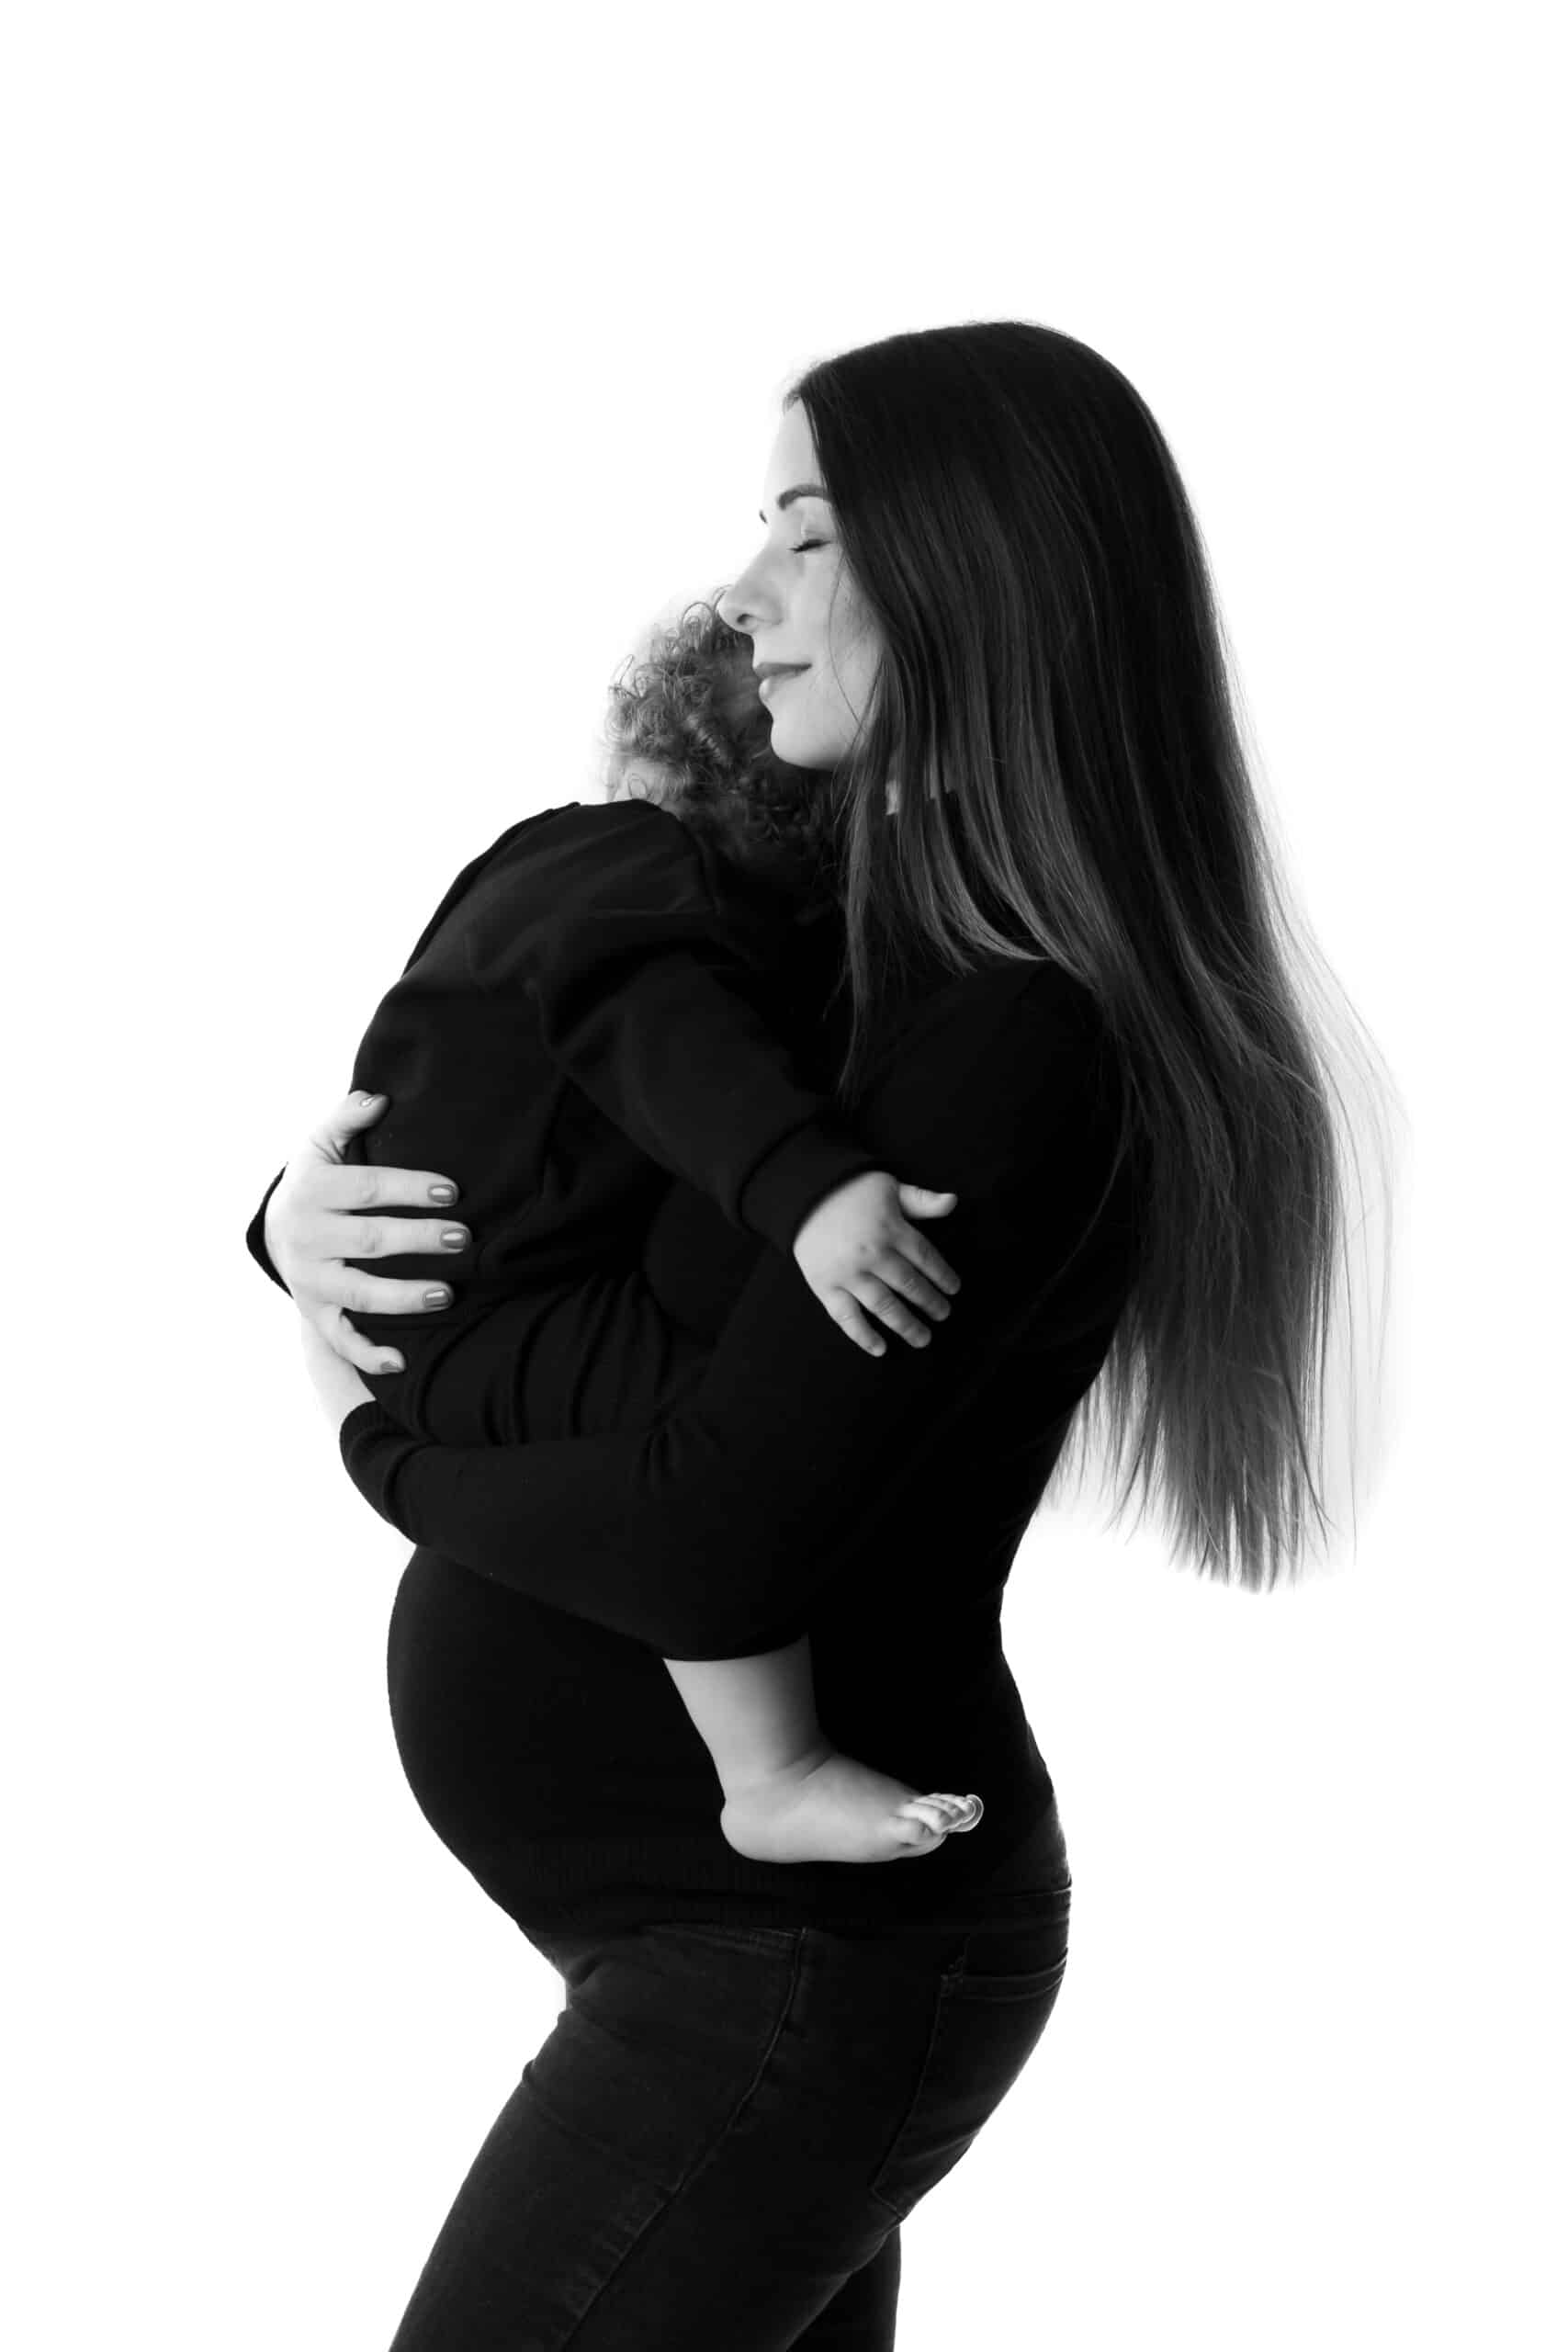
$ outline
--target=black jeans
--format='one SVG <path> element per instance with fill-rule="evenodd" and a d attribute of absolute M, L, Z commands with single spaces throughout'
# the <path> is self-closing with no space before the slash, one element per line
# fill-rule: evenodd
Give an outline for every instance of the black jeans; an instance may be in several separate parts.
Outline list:
<path fill-rule="evenodd" d="M 566 2005 L 482 2145 L 421 2275 L 391 2352 L 886 2352 L 894 2344 L 901 2220 L 957 2163 L 1021 2072 L 1049 2020 L 1066 1969 L 1071 1882 L 1041 1895 L 1026 1922 L 967 1933 L 901 1929 L 868 1935 L 675 1920 L 598 1934 L 529 1935 L 564 1979 Z"/>

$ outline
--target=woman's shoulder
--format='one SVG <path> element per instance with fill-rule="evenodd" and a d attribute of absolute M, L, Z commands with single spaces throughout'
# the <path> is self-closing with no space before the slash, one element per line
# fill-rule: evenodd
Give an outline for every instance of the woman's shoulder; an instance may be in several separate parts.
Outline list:
<path fill-rule="evenodd" d="M 1017 1032 L 1036 1031 L 1098 1040 L 1104 1027 L 1094 991 L 1056 959 L 1043 956 L 992 956 L 959 974 L 947 967 L 927 973 L 925 984 L 912 990 L 903 1004 L 911 1029 L 940 1027 L 987 1035 L 1002 1024 Z"/>
<path fill-rule="evenodd" d="M 851 1127 L 890 1168 L 942 1170 L 918 1180 L 940 1183 L 1005 1216 L 1034 1198 L 1044 1173 L 1055 1186 L 1103 1182 L 1100 1162 L 1113 1146 L 1115 1100 L 1103 1077 L 1100 1027 L 1091 992 L 1054 959 L 1012 957 L 949 976 L 906 1010 L 893 1035 L 880 1037 L 863 1082 L 857 1080 L 847 1102 Z"/>
<path fill-rule="evenodd" d="M 884 1004 L 859 1099 L 879 1087 L 947 1091 L 971 1106 L 985 1105 L 1000 1116 L 1024 1115 L 1030 1103 L 1076 1093 L 1093 1076 L 1105 1035 L 1092 991 L 1053 958 L 998 956 L 958 974 L 948 967 L 899 992 L 897 1003 Z"/>

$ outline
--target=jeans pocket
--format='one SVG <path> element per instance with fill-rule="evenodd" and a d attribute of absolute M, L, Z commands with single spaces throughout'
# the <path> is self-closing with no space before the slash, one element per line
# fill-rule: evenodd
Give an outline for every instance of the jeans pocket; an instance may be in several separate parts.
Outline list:
<path fill-rule="evenodd" d="M 747 1922 L 730 1922 L 710 1917 L 699 1920 L 683 1918 L 646 1923 L 638 1931 L 642 1937 L 667 1938 L 697 1948 L 739 1954 L 757 1953 L 776 1958 L 793 1959 L 805 1940 L 805 1927 L 772 1928 Z"/>
<path fill-rule="evenodd" d="M 941 1982 L 923 2063 L 909 2105 L 870 2185 L 874 2198 L 899 2221 L 953 2168 L 1019 2076 L 1043 2032 L 1059 1993 L 1066 1964 L 1066 1923 L 1041 1930 L 983 1931 L 970 1937 L 965 1953 Z"/>

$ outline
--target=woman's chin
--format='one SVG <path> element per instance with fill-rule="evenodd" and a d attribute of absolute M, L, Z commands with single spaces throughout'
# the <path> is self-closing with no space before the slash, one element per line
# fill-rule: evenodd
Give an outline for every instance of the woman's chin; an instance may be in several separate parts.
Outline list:
<path fill-rule="evenodd" d="M 839 747 L 826 744 L 807 727 L 797 725 L 792 728 L 789 718 L 772 715 L 771 749 L 777 759 L 792 767 L 807 771 L 820 772 L 833 769 L 841 754 Z"/>

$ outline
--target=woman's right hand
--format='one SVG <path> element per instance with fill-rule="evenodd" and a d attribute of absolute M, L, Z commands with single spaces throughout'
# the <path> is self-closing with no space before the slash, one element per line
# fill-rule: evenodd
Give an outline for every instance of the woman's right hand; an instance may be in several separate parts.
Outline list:
<path fill-rule="evenodd" d="M 340 1356 L 364 1372 L 402 1369 L 401 1358 L 360 1335 L 347 1320 L 347 1311 L 385 1314 L 439 1313 L 423 1296 L 432 1280 L 400 1281 L 365 1273 L 345 1261 L 385 1255 L 457 1256 L 440 1238 L 457 1224 L 450 1204 L 431 1204 L 432 1186 L 449 1185 L 455 1201 L 456 1184 L 437 1172 L 346 1163 L 343 1155 L 349 1140 L 383 1116 L 387 1100 L 350 1094 L 323 1120 L 288 1163 L 265 1210 L 263 1231 L 268 1256 L 308 1324 Z M 374 1214 L 387 1207 L 431 1207 L 428 1222 Z"/>

